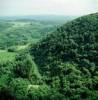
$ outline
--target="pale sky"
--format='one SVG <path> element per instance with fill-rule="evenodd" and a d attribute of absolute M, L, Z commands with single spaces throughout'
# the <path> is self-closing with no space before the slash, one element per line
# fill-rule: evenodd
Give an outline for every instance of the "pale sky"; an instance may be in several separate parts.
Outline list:
<path fill-rule="evenodd" d="M 47 14 L 50 15 L 82 15 L 98 12 L 98 0 L 0 0 L 0 16 L 10 16 L 25 15 L 44 15 L 42 14 L 47 15 Z"/>

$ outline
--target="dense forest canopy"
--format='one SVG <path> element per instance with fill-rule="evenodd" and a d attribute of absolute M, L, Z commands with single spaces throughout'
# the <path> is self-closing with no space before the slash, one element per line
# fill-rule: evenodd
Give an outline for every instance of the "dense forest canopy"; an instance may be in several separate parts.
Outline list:
<path fill-rule="evenodd" d="M 94 55 L 98 56 L 97 55 L 97 44 L 98 34 L 97 36 L 98 28 L 98 14 L 91 14 L 91 15 L 78 18 L 77 19 L 70 22 L 69 22 L 63 26 L 57 29 L 58 30 L 49 35 L 44 39 L 33 47 L 31 53 L 33 53 L 34 56 L 35 54 L 35 61 L 36 59 L 37 63 L 42 64 L 42 66 L 46 65 L 49 62 L 54 59 L 59 60 L 64 62 L 69 61 L 79 62 L 79 60 L 86 59 L 86 58 L 91 61 L 94 62 L 95 62 L 96 59 Z M 42 60 L 44 61 L 40 62 L 42 58 Z M 96 63 L 97 65 L 97 62 Z"/>
<path fill-rule="evenodd" d="M 58 30 L 52 33 L 53 34 L 46 36 L 48 37 L 44 39 L 40 42 L 31 48 L 31 53 L 34 57 L 35 62 L 38 64 L 39 70 L 41 74 L 46 76 L 49 77 L 48 81 L 49 81 L 51 85 L 53 81 L 54 82 L 53 78 L 59 78 L 55 81 L 59 81 L 59 85 L 60 85 L 59 89 L 61 89 L 60 92 L 61 94 L 65 95 L 66 100 L 68 95 L 68 93 L 73 95 L 69 97 L 68 98 L 72 99 L 76 99 L 77 97 L 77 100 L 80 98 L 83 99 L 90 99 L 91 97 L 88 97 L 94 93 L 98 93 L 97 89 L 98 83 L 98 76 L 97 78 L 98 72 L 98 61 L 97 63 L 98 55 L 98 34 L 97 36 L 98 30 L 98 14 L 96 13 L 97 14 L 93 14 L 86 16 L 85 16 L 78 18 L 75 20 L 71 21 L 57 29 Z M 93 100 L 97 100 L 92 97 Z M 95 98 L 98 98 L 98 97 L 95 96 Z M 52 78 L 52 79 L 50 78 L 51 76 Z M 66 86 L 67 84 L 67 88 Z M 78 93 L 79 91 L 79 95 Z"/>
<path fill-rule="evenodd" d="M 72 21 L 68 22 L 60 27 L 55 29 L 49 34 L 37 43 L 29 45 L 30 46 L 26 48 L 18 51 L 17 52 L 13 51 L 13 47 L 7 50 L 11 53 L 13 52 L 15 56 L 11 61 L 5 62 L 0 61 L 0 99 L 3 100 L 97 100 L 98 98 L 98 60 L 97 62 L 98 56 L 98 14 L 96 13 L 97 14 L 92 14 L 85 16 L 80 17 Z"/>

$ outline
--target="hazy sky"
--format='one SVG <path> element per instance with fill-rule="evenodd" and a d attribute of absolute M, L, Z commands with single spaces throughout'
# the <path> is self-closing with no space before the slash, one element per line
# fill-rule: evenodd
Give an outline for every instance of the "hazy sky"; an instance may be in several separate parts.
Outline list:
<path fill-rule="evenodd" d="M 0 0 L 0 16 L 8 16 L 23 15 L 38 15 L 43 14 L 58 15 L 82 15 L 91 13 L 98 12 L 98 0 Z"/>

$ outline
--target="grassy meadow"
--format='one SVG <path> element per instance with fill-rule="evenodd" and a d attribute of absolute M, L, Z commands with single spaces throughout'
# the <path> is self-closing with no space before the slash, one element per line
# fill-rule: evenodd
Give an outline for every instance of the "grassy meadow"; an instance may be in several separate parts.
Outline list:
<path fill-rule="evenodd" d="M 9 52 L 5 50 L 0 50 L 0 63 L 9 61 L 13 61 L 15 59 L 16 53 L 14 52 Z"/>

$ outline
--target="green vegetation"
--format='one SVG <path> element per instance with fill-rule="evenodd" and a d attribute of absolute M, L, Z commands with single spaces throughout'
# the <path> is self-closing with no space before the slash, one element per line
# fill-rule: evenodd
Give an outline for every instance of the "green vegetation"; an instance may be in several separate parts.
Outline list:
<path fill-rule="evenodd" d="M 44 34 L 50 31 L 51 33 L 51 31 L 56 28 L 52 28 L 57 26 L 54 25 L 54 26 L 51 24 L 47 24 L 47 25 L 40 22 L 35 21 L 31 20 L 14 20 L 10 21 L 0 21 L 0 45 L 1 49 L 2 49 L 6 48 L 10 46 L 21 45 L 27 44 L 33 42 L 31 43 L 35 43 L 44 36 L 46 35 Z"/>
<path fill-rule="evenodd" d="M 30 43 L 35 43 L 37 42 L 44 37 L 49 33 L 50 33 L 55 30 L 57 26 L 61 25 L 63 22 L 60 23 L 60 22 L 56 20 L 54 21 L 39 21 L 31 19 L 16 19 L 11 20 L 0 20 L 0 49 L 4 49 L 9 47 L 11 46 L 20 45 L 24 45 Z"/>
<path fill-rule="evenodd" d="M 59 28 L 55 32 L 48 36 L 40 42 L 32 47 L 31 48 L 31 55 L 35 56 L 34 57 L 35 62 L 37 63 L 40 70 L 41 76 L 42 74 L 45 78 L 45 82 L 50 86 L 59 92 L 59 94 L 63 95 L 62 98 L 64 97 L 67 100 L 67 99 L 70 100 L 97 100 L 98 98 L 98 87 L 97 89 L 98 83 L 98 60 L 97 62 L 98 56 L 98 14 L 92 14 L 92 15 L 81 17 L 77 19 L 70 22 Z M 93 95 L 95 96 L 90 96 Z"/>
<path fill-rule="evenodd" d="M 4 63 L 9 61 L 13 61 L 15 57 L 16 53 L 14 52 L 9 52 L 5 50 L 0 50 L 0 63 L 4 62 Z"/>
<path fill-rule="evenodd" d="M 20 45 L 16 46 L 15 44 L 7 48 L 8 52 L 6 53 L 11 53 L 11 54 L 15 53 L 15 55 L 13 55 L 13 59 L 11 61 L 7 60 L 7 62 L 0 62 L 0 100 L 98 100 L 98 60 L 97 62 L 98 56 L 98 14 L 96 13 L 97 14 L 93 14 L 86 16 L 81 17 L 74 20 L 65 24 L 51 32 L 47 31 L 50 33 L 46 36 L 40 37 L 44 39 L 42 39 L 38 42 L 34 44 L 30 44 L 31 41 L 32 43 L 32 39 L 27 43 L 26 44 L 28 45 Z"/>

